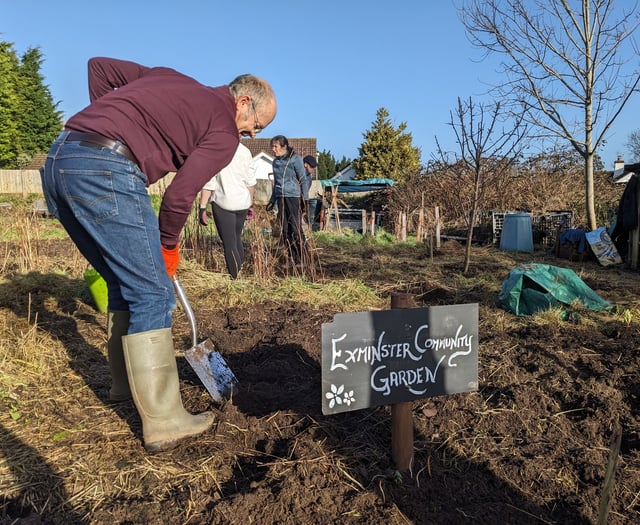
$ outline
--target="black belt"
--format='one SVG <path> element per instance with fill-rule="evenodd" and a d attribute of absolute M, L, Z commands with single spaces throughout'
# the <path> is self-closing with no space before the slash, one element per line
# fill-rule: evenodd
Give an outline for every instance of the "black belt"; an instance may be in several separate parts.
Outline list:
<path fill-rule="evenodd" d="M 70 131 L 64 141 L 65 142 L 73 142 L 86 143 L 91 145 L 103 147 L 109 149 L 133 162 L 137 164 L 137 160 L 129 148 L 125 145 L 118 141 L 116 141 L 95 133 L 89 133 Z"/>

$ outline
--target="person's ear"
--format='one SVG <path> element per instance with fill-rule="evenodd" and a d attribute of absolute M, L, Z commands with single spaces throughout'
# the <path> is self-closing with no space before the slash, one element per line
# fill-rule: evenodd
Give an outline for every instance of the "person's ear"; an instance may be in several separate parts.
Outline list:
<path fill-rule="evenodd" d="M 241 109 L 241 107 L 250 105 L 251 97 L 248 95 L 242 95 L 236 99 L 236 105 L 237 109 Z"/>

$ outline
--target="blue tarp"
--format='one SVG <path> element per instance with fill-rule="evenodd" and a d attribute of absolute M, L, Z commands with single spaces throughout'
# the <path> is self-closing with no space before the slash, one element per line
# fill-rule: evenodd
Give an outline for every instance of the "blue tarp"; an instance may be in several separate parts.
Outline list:
<path fill-rule="evenodd" d="M 334 187 L 338 186 L 338 192 L 343 193 L 350 193 L 382 190 L 394 185 L 394 181 L 392 179 L 384 178 L 371 178 L 373 179 L 358 180 L 324 179 L 320 181 L 323 188 Z"/>

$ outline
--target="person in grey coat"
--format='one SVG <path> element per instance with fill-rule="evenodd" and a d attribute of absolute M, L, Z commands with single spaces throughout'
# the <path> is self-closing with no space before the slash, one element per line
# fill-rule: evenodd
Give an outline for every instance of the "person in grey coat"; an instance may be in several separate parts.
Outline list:
<path fill-rule="evenodd" d="M 306 240 L 302 228 L 302 197 L 308 195 L 309 183 L 301 157 L 294 152 L 285 136 L 277 135 L 271 139 L 271 147 L 275 157 L 272 163 L 274 182 L 272 194 L 266 210 L 271 210 L 276 204 L 278 208 L 278 219 L 281 230 L 281 237 L 294 264 L 298 265 L 302 263 L 302 257 L 306 250 Z"/>

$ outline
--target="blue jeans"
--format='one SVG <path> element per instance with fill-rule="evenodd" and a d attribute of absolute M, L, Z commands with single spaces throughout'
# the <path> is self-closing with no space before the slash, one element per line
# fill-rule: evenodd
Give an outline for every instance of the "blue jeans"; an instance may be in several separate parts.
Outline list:
<path fill-rule="evenodd" d="M 176 305 L 172 282 L 167 273 L 162 255 L 158 222 L 146 189 L 146 177 L 134 163 L 109 149 L 77 142 L 63 142 L 68 132 L 63 132 L 51 147 L 41 174 L 43 190 L 48 209 L 62 224 L 82 254 L 107 282 L 109 311 L 130 311 L 129 334 L 171 327 L 172 313 Z"/>

